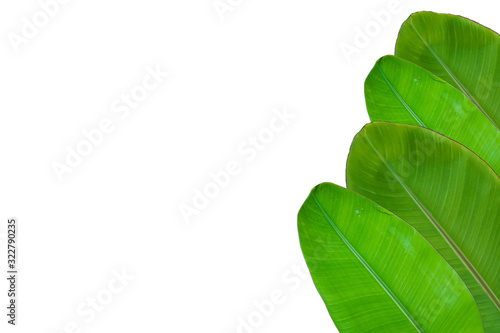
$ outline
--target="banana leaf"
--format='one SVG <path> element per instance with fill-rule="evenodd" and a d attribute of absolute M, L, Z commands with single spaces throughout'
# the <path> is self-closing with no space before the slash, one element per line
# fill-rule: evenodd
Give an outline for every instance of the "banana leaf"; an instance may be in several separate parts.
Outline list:
<path fill-rule="evenodd" d="M 430 72 L 419 66 L 395 56 L 385 56 L 378 60 L 365 81 L 365 96 L 368 113 L 372 121 L 383 121 L 422 126 L 436 131 L 464 145 L 476 153 L 490 165 L 496 172 L 500 174 L 500 132 L 492 122 L 460 91 Z"/>
<path fill-rule="evenodd" d="M 347 187 L 371 199 L 412 225 L 432 244 L 460 275 L 475 298 L 482 316 L 486 332 L 499 332 L 500 325 L 500 180 L 496 173 L 479 157 L 461 144 L 433 131 L 418 126 L 377 122 L 365 126 L 353 141 L 347 163 Z"/>
<path fill-rule="evenodd" d="M 484 332 L 479 310 L 472 296 L 459 276 L 445 260 L 415 228 L 372 201 L 354 192 L 329 183 L 323 183 L 313 189 L 299 212 L 298 224 L 301 247 L 315 284 L 331 316 L 340 332 L 362 333 L 367 332 Z"/>
<path fill-rule="evenodd" d="M 395 55 L 405 59 L 423 67 L 445 80 L 468 96 L 487 117 L 500 129 L 500 36 L 495 32 L 475 22 L 460 16 L 427 12 L 418 12 L 413 14 L 405 21 L 400 30 L 396 45 Z"/>

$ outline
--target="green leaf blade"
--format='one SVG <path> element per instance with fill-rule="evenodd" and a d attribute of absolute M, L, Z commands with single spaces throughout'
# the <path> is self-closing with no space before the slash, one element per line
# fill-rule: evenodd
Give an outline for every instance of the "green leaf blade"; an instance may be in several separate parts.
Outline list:
<path fill-rule="evenodd" d="M 476 153 L 490 165 L 496 172 L 500 174 L 500 132 L 492 122 L 462 93 L 435 75 L 419 66 L 402 59 L 392 56 L 386 56 L 379 59 L 365 81 L 365 93 L 367 109 L 372 121 L 387 121 L 397 123 L 422 126 L 438 132 L 464 145 Z"/>
<path fill-rule="evenodd" d="M 495 32 L 475 22 L 460 16 L 427 12 L 418 12 L 411 15 L 401 28 L 396 45 L 395 55 L 419 65 L 427 69 L 460 90 L 469 97 L 496 126 L 500 128 L 500 66 L 500 36 Z"/>
<path fill-rule="evenodd" d="M 477 305 L 462 280 L 440 255 L 414 228 L 374 202 L 355 193 L 332 184 L 325 183 L 315 187 L 299 212 L 298 223 L 301 247 L 317 288 L 323 299 L 338 329 L 343 332 L 483 332 L 483 327 Z"/>
<path fill-rule="evenodd" d="M 422 233 L 453 267 L 463 279 L 478 303 L 487 332 L 498 332 L 500 328 L 500 278 L 500 180 L 493 170 L 475 154 L 460 144 L 431 130 L 416 126 L 380 122 L 366 125 L 353 141 L 347 164 L 347 184 L 348 188 L 368 197 L 406 221 Z"/>

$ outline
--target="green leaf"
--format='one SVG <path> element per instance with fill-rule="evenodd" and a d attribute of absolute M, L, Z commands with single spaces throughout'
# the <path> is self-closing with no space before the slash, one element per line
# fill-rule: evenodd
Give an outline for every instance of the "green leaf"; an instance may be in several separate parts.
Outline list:
<path fill-rule="evenodd" d="M 475 298 L 483 318 L 486 332 L 499 332 L 500 325 L 500 180 L 493 170 L 480 158 L 462 145 L 436 132 L 416 126 L 380 122 L 366 125 L 353 141 L 347 164 L 347 187 L 371 199 L 392 212 L 416 228 L 435 247 L 460 275 Z"/>
<path fill-rule="evenodd" d="M 365 81 L 365 93 L 367 109 L 372 121 L 388 121 L 398 123 L 423 126 L 436 131 L 464 145 L 473 151 L 486 161 L 496 172 L 500 174 L 500 132 L 492 122 L 461 92 L 430 72 L 408 61 L 392 56 L 386 56 L 379 59 Z"/>
<path fill-rule="evenodd" d="M 301 247 L 315 284 L 324 301 L 331 316 L 340 332 L 361 333 L 366 332 L 483 332 L 483 327 L 476 303 L 462 280 L 446 261 L 414 228 L 374 202 L 351 191 L 329 183 L 323 183 L 314 188 L 299 212 L 298 223 Z"/>
<path fill-rule="evenodd" d="M 500 36 L 493 31 L 473 21 L 459 16 L 429 12 L 418 12 L 411 15 L 401 28 L 396 45 L 395 55 L 417 64 L 429 70 L 460 90 L 471 99 L 496 126 L 500 129 Z"/>

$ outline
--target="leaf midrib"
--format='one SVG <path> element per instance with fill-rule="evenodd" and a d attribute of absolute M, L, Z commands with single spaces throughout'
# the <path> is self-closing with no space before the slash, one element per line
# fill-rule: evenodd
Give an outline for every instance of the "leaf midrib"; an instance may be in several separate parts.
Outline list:
<path fill-rule="evenodd" d="M 382 70 L 378 62 L 377 63 L 376 65 L 380 73 L 387 84 L 391 89 L 401 103 L 420 125 L 427 128 L 427 127 L 407 104 L 396 89 L 394 87 L 388 79 L 385 74 Z"/>
<path fill-rule="evenodd" d="M 412 324 L 418 332 L 425 333 L 423 329 L 419 325 L 403 304 L 399 300 L 393 293 L 390 289 L 356 250 L 345 237 L 332 220 L 326 212 L 314 193 L 315 192 L 311 192 L 311 195 L 324 216 L 345 244 L 363 265 L 386 292 L 398 307 L 404 314 Z"/>
<path fill-rule="evenodd" d="M 458 79 L 455 75 L 447 65 L 431 47 L 423 37 L 420 33 L 416 26 L 411 22 L 410 26 L 413 28 L 415 32 L 432 54 L 449 75 L 466 96 L 470 99 L 496 128 L 500 130 L 500 129 L 497 125 L 490 117 L 485 111 L 481 105 L 475 99 L 468 90 Z"/>
<path fill-rule="evenodd" d="M 369 137 L 365 134 L 365 138 L 379 158 L 402 186 L 408 194 L 424 214 L 435 227 L 444 239 L 452 249 L 460 260 L 469 271 L 487 295 L 495 305 L 500 312 L 500 302 L 486 281 L 482 277 L 477 270 L 463 253 L 453 240 L 441 226 L 428 210 L 423 203 L 419 201 L 417 196 L 413 193 L 406 183 L 400 178 L 398 173 L 396 173 L 372 143 Z"/>

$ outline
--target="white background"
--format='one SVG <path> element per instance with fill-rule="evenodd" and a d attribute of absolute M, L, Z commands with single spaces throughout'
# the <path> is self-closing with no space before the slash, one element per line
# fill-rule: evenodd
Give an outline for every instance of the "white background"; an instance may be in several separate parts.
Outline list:
<path fill-rule="evenodd" d="M 232 10 L 219 14 L 211 1 L 95 0 L 69 0 L 38 31 L 14 48 L 11 36 L 22 36 L 23 26 L 42 10 L 36 0 L 19 0 L 0 3 L 0 89 L 0 203 L 2 272 L 6 262 L 4 233 L 8 216 L 19 218 L 19 270 L 18 325 L 14 328 L 6 323 L 7 286 L 4 277 L 0 286 L 1 332 L 208 332 L 212 333 L 291 332 L 336 332 L 335 328 L 309 277 L 294 269 L 303 264 L 296 228 L 296 214 L 311 188 L 324 180 L 344 185 L 345 161 L 352 138 L 368 120 L 363 97 L 364 79 L 378 58 L 393 51 L 399 27 L 413 11 L 428 10 L 463 15 L 499 31 L 498 13 L 492 1 L 354 1 L 226 0 Z M 182 204 L 191 205 L 195 192 L 211 182 L 209 172 L 220 172 L 232 159 L 240 163 L 239 173 L 187 223 L 179 210 Z M 85 138 L 81 131 L 97 129 L 104 118 L 112 120 L 114 127 L 81 163 L 59 179 L 53 168 L 54 163 L 65 163 L 68 146 L 75 149 Z M 115 101 L 143 83 L 148 67 L 170 73 L 124 120 L 113 109 Z M 295 117 L 251 158 L 237 149 L 250 137 L 266 132 L 276 110 L 288 109 Z M 372 27 L 371 36 L 350 58 L 344 55 L 340 46 L 353 43 L 358 31 Z M 265 318 L 257 313 L 255 302 L 267 303 L 273 293 L 282 293 L 281 301 Z M 121 270 L 134 278 L 113 295 L 106 289 Z M 96 296 L 107 303 L 91 316 L 86 302 Z M 386 25 L 376 24 L 373 15 L 395 7 Z M 251 316 L 255 327 L 237 330 Z M 78 309 L 88 309 L 84 317 Z"/>

